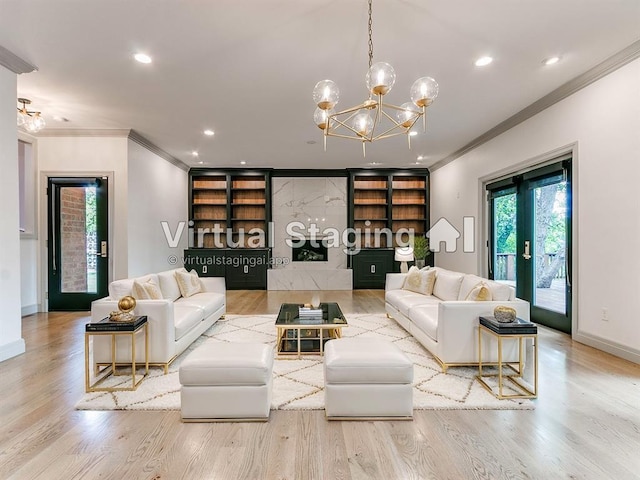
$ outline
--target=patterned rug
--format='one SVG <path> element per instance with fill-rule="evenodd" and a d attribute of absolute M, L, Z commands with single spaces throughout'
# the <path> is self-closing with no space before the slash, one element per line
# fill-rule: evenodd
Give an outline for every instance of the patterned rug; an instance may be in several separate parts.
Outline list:
<path fill-rule="evenodd" d="M 534 409 L 534 402 L 525 399 L 498 400 L 486 391 L 475 379 L 477 368 L 458 367 L 450 368 L 445 375 L 434 359 L 412 336 L 384 314 L 348 314 L 348 327 L 343 328 L 343 337 L 358 337 L 381 338 L 394 343 L 414 361 L 414 391 L 413 400 L 415 409 Z M 227 315 L 225 319 L 217 322 L 173 362 L 167 375 L 163 375 L 161 368 L 150 368 L 150 374 L 140 385 L 136 391 L 111 393 L 99 392 L 85 394 L 75 407 L 80 410 L 180 410 L 180 387 L 178 371 L 181 362 L 191 351 L 204 343 L 227 342 L 257 342 L 275 345 L 275 315 L 259 315 L 249 316 Z M 324 386 L 322 357 L 309 355 L 301 358 L 275 358 L 272 409 L 292 410 L 299 409 L 324 409 Z M 104 385 L 116 386 L 130 380 L 129 376 L 109 377 Z"/>

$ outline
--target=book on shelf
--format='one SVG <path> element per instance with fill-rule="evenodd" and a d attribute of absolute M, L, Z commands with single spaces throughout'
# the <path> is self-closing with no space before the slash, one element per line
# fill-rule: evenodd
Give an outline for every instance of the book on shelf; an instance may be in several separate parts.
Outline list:
<path fill-rule="evenodd" d="M 513 322 L 499 322 L 492 316 L 481 316 L 479 319 L 480 324 L 499 334 L 537 334 L 537 325 L 534 323 L 517 317 Z"/>
<path fill-rule="evenodd" d="M 85 332 L 129 332 L 137 330 L 142 325 L 147 322 L 147 316 L 134 316 L 130 321 L 114 321 L 106 317 L 97 322 L 93 322 L 85 324 Z"/>

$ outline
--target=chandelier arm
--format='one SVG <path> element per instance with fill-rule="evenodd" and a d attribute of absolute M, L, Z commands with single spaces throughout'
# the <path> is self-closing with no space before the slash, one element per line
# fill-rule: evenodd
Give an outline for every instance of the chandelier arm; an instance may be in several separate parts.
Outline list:
<path fill-rule="evenodd" d="M 355 113 L 361 110 L 366 108 L 366 104 L 362 102 L 362 104 L 355 106 L 333 114 L 329 117 L 334 118 L 338 116 L 347 114 L 351 113 Z"/>

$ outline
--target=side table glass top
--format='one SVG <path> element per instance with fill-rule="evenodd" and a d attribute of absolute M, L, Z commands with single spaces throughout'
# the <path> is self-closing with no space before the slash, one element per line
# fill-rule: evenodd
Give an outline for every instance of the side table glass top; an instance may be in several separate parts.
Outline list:
<path fill-rule="evenodd" d="M 299 318 L 299 308 L 305 306 L 301 304 L 286 303 L 282 304 L 275 323 L 276 326 L 301 325 L 324 325 L 347 326 L 347 321 L 338 304 L 334 302 L 320 303 L 318 308 L 322 310 L 322 319 L 318 318 Z"/>

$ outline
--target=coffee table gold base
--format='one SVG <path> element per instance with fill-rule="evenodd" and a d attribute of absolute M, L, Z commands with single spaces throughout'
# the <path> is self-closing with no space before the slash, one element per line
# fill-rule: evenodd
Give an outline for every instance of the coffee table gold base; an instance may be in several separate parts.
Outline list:
<path fill-rule="evenodd" d="M 277 334 L 276 353 L 280 356 L 296 356 L 300 358 L 302 354 L 309 355 L 324 355 L 324 344 L 325 340 L 340 338 L 342 337 L 342 327 L 337 327 L 333 325 L 291 325 L 289 326 L 277 326 Z M 302 341 L 308 341 L 310 340 L 319 341 L 319 347 L 318 351 L 304 351 L 301 349 Z M 296 351 L 283 351 L 283 344 L 288 341 L 297 342 L 297 347 Z M 317 331 L 317 336 L 302 336 L 302 331 Z M 287 338 L 286 336 L 288 331 L 297 331 L 295 338 Z"/>

